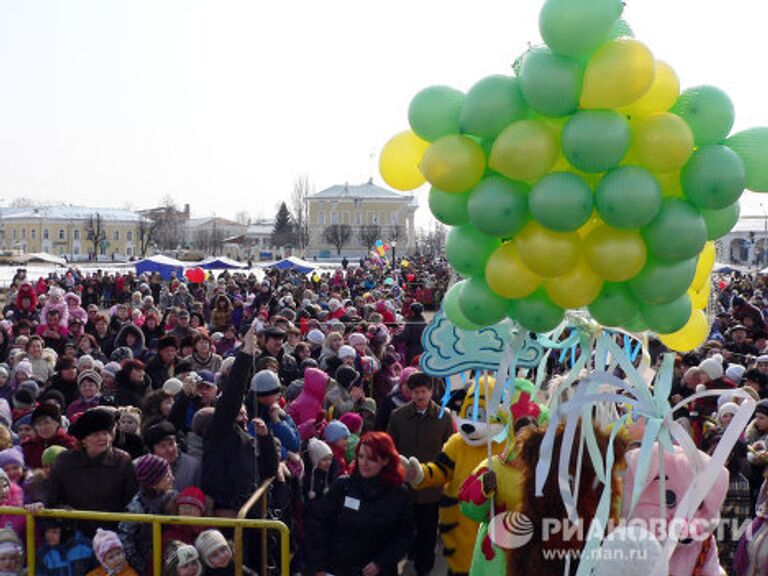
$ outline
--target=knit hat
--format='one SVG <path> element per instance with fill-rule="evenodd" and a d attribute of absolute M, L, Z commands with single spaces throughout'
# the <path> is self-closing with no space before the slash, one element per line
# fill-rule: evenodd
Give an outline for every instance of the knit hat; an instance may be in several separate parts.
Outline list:
<path fill-rule="evenodd" d="M 4 468 L 9 465 L 16 465 L 24 467 L 24 458 L 20 447 L 15 447 L 0 451 L 0 468 Z"/>
<path fill-rule="evenodd" d="M 170 466 L 166 460 L 158 456 L 151 454 L 147 454 L 134 461 L 135 472 L 139 487 L 145 490 L 151 489 L 167 476 L 170 470 Z"/>
<path fill-rule="evenodd" d="M 255 392 L 257 396 L 269 396 L 280 392 L 280 382 L 277 374 L 270 370 L 265 369 L 258 372 L 254 375 L 251 381 L 251 389 Z"/>
<path fill-rule="evenodd" d="M 30 409 L 34 406 L 35 402 L 35 398 L 32 392 L 27 389 L 21 388 L 16 391 L 13 397 L 13 404 L 16 409 L 21 410 L 26 410 Z"/>
<path fill-rule="evenodd" d="M 87 354 L 82 356 L 77 360 L 76 367 L 79 373 L 87 369 L 86 367 L 94 368 L 95 363 L 95 359 L 91 355 Z"/>
<path fill-rule="evenodd" d="M 37 398 L 39 394 L 40 388 L 38 384 L 35 380 L 30 379 L 26 380 L 19 385 L 18 389 L 28 390 L 32 395 L 34 399 L 38 399 Z"/>
<path fill-rule="evenodd" d="M 722 418 L 723 414 L 728 414 L 735 415 L 739 409 L 738 405 L 732 402 L 725 402 L 718 410 L 718 418 Z"/>
<path fill-rule="evenodd" d="M 202 532 L 195 541 L 195 547 L 205 563 L 209 568 L 208 557 L 221 547 L 225 547 L 229 548 L 229 544 L 220 531 L 214 529 L 210 529 Z"/>
<path fill-rule="evenodd" d="M 28 375 L 26 376 L 31 376 L 33 373 L 32 364 L 26 359 L 19 362 L 16 366 L 15 370 L 16 374 L 22 373 Z"/>
<path fill-rule="evenodd" d="M 115 532 L 98 528 L 94 537 L 92 547 L 95 555 L 99 563 L 103 565 L 106 556 L 108 552 L 116 548 L 123 549 L 123 545 L 118 536 Z"/>
<path fill-rule="evenodd" d="M 164 391 L 172 396 L 176 396 L 183 388 L 183 383 L 179 379 L 175 378 L 168 378 L 164 383 L 162 387 L 163 391 Z"/>
<path fill-rule="evenodd" d="M 311 438 L 308 443 L 307 450 L 313 468 L 316 468 L 320 461 L 325 457 L 332 456 L 332 451 L 329 445 L 325 442 L 316 438 Z"/>
<path fill-rule="evenodd" d="M 353 431 L 359 431 L 363 423 L 363 418 L 358 414 L 354 412 L 347 412 L 340 417 L 339 421 L 345 425 L 351 433 L 356 433 Z"/>
<path fill-rule="evenodd" d="M 167 421 L 162 421 L 147 428 L 143 435 L 143 440 L 149 452 L 152 453 L 154 449 L 155 445 L 159 443 L 167 438 L 171 437 L 175 438 L 177 432 L 173 424 Z"/>
<path fill-rule="evenodd" d="M 133 353 L 130 347 L 122 346 L 117 348 L 112 352 L 110 356 L 110 360 L 118 363 L 122 363 L 124 361 L 133 359 Z"/>
<path fill-rule="evenodd" d="M 12 431 L 18 433 L 20 427 L 25 425 L 28 426 L 32 426 L 31 419 L 31 414 L 27 414 L 22 417 L 14 421 L 11 427 Z"/>
<path fill-rule="evenodd" d="M 375 416 L 377 412 L 377 406 L 376 402 L 373 398 L 369 398 L 365 397 L 361 402 L 359 406 L 359 411 L 365 411 Z"/>
<path fill-rule="evenodd" d="M 324 341 L 325 337 L 324 333 L 318 329 L 311 329 L 307 335 L 307 341 L 311 344 L 318 345 L 322 345 Z"/>
<path fill-rule="evenodd" d="M 338 355 L 339 359 L 343 360 L 347 358 L 354 358 L 358 355 L 355 350 L 352 346 L 347 345 L 343 345 L 339 348 Z"/>
<path fill-rule="evenodd" d="M 733 382 L 738 384 L 741 380 L 747 369 L 743 366 L 738 364 L 731 364 L 725 372 L 725 377 Z"/>
<path fill-rule="evenodd" d="M 102 381 L 102 378 L 100 374 L 94 370 L 85 370 L 78 375 L 77 380 L 78 386 L 86 379 L 90 380 L 96 384 L 100 389 Z"/>
<path fill-rule="evenodd" d="M 337 420 L 329 422 L 324 431 L 323 437 L 328 443 L 332 444 L 344 438 L 347 438 L 350 434 L 349 430 L 345 424 Z"/>
<path fill-rule="evenodd" d="M 199 555 L 197 550 L 194 546 L 183 543 L 179 541 L 171 541 L 168 546 L 164 560 L 167 573 L 171 574 L 175 574 L 178 567 L 187 565 L 193 562 L 197 564 L 197 571 L 195 576 L 199 576 L 202 572 L 202 568 L 199 561 Z"/>
<path fill-rule="evenodd" d="M 44 417 L 49 417 L 58 423 L 61 423 L 61 414 L 59 408 L 55 404 L 49 403 L 45 403 L 37 406 L 31 413 L 31 422 L 33 426 L 37 420 Z"/>
<path fill-rule="evenodd" d="M 0 554 L 14 553 L 20 556 L 23 554 L 23 546 L 21 541 L 12 528 L 5 528 L 0 530 Z"/>
<path fill-rule="evenodd" d="M 760 413 L 764 415 L 768 416 L 768 399 L 764 399 L 757 402 L 755 410 L 755 414 Z M 1 455 L 3 453 L 1 452 L 0 452 Z"/>
<path fill-rule="evenodd" d="M 114 415 L 109 411 L 98 407 L 87 410 L 81 414 L 68 430 L 69 434 L 73 436 L 78 440 L 82 440 L 91 434 L 102 431 L 113 432 L 115 421 Z"/>
<path fill-rule="evenodd" d="M 108 373 L 114 378 L 121 368 L 120 364 L 116 362 L 112 361 L 106 364 L 103 369 L 102 373 Z"/>
<path fill-rule="evenodd" d="M 365 335 L 358 332 L 349 334 L 348 339 L 349 345 L 353 346 L 362 345 L 367 345 L 367 339 Z"/>
<path fill-rule="evenodd" d="M 720 354 L 716 354 L 711 357 L 706 359 L 699 364 L 699 368 L 706 373 L 710 380 L 716 380 L 722 378 L 724 373 L 723 364 L 723 358 Z"/>
<path fill-rule="evenodd" d="M 338 384 L 347 390 L 359 380 L 360 374 L 351 366 L 342 365 L 337 370 L 334 378 Z"/>
<path fill-rule="evenodd" d="M 184 505 L 189 505 L 197 507 L 200 510 L 201 514 L 204 513 L 206 506 L 204 493 L 198 488 L 193 486 L 189 486 L 182 491 L 177 497 L 175 502 L 177 506 Z"/>
<path fill-rule="evenodd" d="M 44 450 L 41 457 L 41 461 L 43 466 L 52 466 L 55 462 L 58 457 L 68 449 L 63 446 L 57 445 L 52 445 Z"/>

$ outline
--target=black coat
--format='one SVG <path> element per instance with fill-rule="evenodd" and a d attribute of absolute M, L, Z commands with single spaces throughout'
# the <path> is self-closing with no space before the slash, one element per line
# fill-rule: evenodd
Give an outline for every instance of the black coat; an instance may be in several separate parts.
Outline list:
<path fill-rule="evenodd" d="M 305 522 L 306 546 L 306 556 L 310 573 L 329 572 L 337 576 L 359 576 L 367 563 L 374 562 L 379 566 L 381 576 L 393 576 L 397 574 L 397 563 L 405 556 L 415 537 L 415 527 L 410 497 L 406 487 L 385 484 L 380 478 L 364 479 L 358 474 L 340 477 L 333 485 L 330 491 L 319 503 Z"/>
<path fill-rule="evenodd" d="M 213 498 L 215 508 L 238 510 L 256 489 L 261 481 L 276 474 L 278 462 L 276 446 L 272 435 L 252 437 L 236 422 L 250 380 L 249 375 L 253 359 L 251 355 L 239 352 L 223 387 L 223 391 L 216 403 L 215 411 L 203 434 L 202 488 L 205 493 Z"/>

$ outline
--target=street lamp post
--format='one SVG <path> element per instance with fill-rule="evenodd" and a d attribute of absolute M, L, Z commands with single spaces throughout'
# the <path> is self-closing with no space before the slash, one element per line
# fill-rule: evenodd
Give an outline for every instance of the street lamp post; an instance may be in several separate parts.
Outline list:
<path fill-rule="evenodd" d="M 392 266 L 393 270 L 395 268 L 396 258 L 396 249 L 397 243 L 398 242 L 394 241 L 391 243 L 392 251 Z"/>

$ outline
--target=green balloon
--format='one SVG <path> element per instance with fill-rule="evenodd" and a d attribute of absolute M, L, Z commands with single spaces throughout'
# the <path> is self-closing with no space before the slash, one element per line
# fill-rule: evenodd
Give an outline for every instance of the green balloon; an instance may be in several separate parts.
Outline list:
<path fill-rule="evenodd" d="M 443 310 L 451 323 L 458 328 L 466 330 L 478 330 L 481 326 L 470 322 L 464 315 L 459 306 L 459 298 L 462 286 L 468 281 L 460 281 L 450 287 L 443 298 L 442 304 Z"/>
<path fill-rule="evenodd" d="M 733 104 L 727 94 L 718 88 L 711 86 L 701 86 L 688 89 L 681 93 L 671 111 L 684 119 L 689 126 L 694 136 L 694 142 L 697 147 L 709 144 L 718 144 L 725 139 L 733 126 L 734 120 L 734 109 Z"/>
<path fill-rule="evenodd" d="M 738 202 L 719 210 L 702 210 L 700 211 L 707 227 L 707 240 L 716 240 L 726 235 L 735 225 L 738 221 L 740 213 L 740 206 Z"/>
<path fill-rule="evenodd" d="M 626 38 L 634 38 L 634 33 L 627 21 L 622 18 L 620 18 L 616 23 L 610 35 L 611 39 Z"/>
<path fill-rule="evenodd" d="M 460 133 L 460 116 L 465 97 L 463 93 L 448 86 L 432 86 L 422 90 L 413 97 L 409 106 L 408 114 L 410 126 L 414 133 L 423 139 L 432 142 L 445 136 Z"/>
<path fill-rule="evenodd" d="M 649 258 L 640 273 L 628 282 L 629 287 L 636 298 L 641 302 L 647 304 L 665 304 L 678 298 L 687 291 L 695 276 L 698 259 L 698 255 L 685 260 L 674 262 L 667 262 Z"/>
<path fill-rule="evenodd" d="M 475 187 L 470 194 L 468 204 L 468 210 L 470 221 L 477 229 L 486 234 L 503 238 L 511 237 L 523 227 L 528 220 L 528 194 L 530 189 L 529 185 L 523 182 L 510 180 L 499 175 L 493 175 L 486 178 Z"/>
<path fill-rule="evenodd" d="M 482 326 L 489 326 L 497 323 L 506 317 L 509 305 L 509 301 L 499 296 L 492 291 L 482 277 L 475 277 L 463 283 L 459 296 L 459 307 L 464 315 L 470 322 Z"/>
<path fill-rule="evenodd" d="M 629 331 L 637 333 L 647 331 L 648 327 L 642 316 L 638 311 L 637 315 L 631 320 L 627 322 L 622 325 Z"/>
<path fill-rule="evenodd" d="M 592 213 L 593 203 L 592 193 L 588 184 L 578 175 L 568 172 L 555 172 L 542 177 L 531 190 L 528 200 L 528 206 L 532 215 L 539 223 L 548 228 L 560 232 L 574 231 L 587 222 Z"/>
<path fill-rule="evenodd" d="M 627 153 L 631 140 L 631 130 L 625 117 L 617 112 L 608 110 L 586 110 L 575 113 L 564 126 L 562 134 L 562 148 L 566 158 L 574 167 L 589 173 L 597 173 L 606 171 L 618 165 Z"/>
<path fill-rule="evenodd" d="M 578 55 L 590 52 L 608 40 L 623 10 L 622 0 L 547 0 L 540 13 L 539 26 L 541 36 L 554 53 L 566 55 Z"/>
<path fill-rule="evenodd" d="M 669 303 L 652 305 L 640 303 L 640 311 L 642 318 L 646 323 L 649 329 L 659 334 L 667 334 L 672 333 L 682 328 L 687 322 L 690 317 L 692 310 L 692 305 L 689 295 L 686 293 Z"/>
<path fill-rule="evenodd" d="M 540 289 L 532 294 L 524 298 L 512 301 L 509 310 L 509 316 L 529 331 L 540 333 L 551 331 L 557 327 L 562 321 L 564 317 L 565 310 L 551 302 L 543 289 Z"/>
<path fill-rule="evenodd" d="M 582 83 L 583 70 L 579 62 L 570 58 L 553 54 L 548 48 L 542 47 L 530 50 L 523 58 L 520 73 L 519 73 L 523 95 L 530 106 L 541 115 L 552 117 L 559 117 L 569 115 L 578 109 Z"/>
<path fill-rule="evenodd" d="M 460 124 L 463 132 L 469 134 L 484 138 L 494 138 L 511 123 L 526 118 L 529 111 L 520 89 L 520 84 L 517 78 L 498 75 L 493 75 L 485 78 L 474 84 L 467 94 L 460 115 Z"/>
<path fill-rule="evenodd" d="M 642 227 L 650 223 L 659 211 L 662 201 L 661 189 L 658 181 L 650 171 L 638 166 L 623 166 L 611 171 L 602 178 L 597 187 L 595 198 L 595 205 L 602 220 L 611 226 L 622 229 L 629 229 Z"/>
<path fill-rule="evenodd" d="M 435 218 L 444 224 L 452 226 L 457 226 L 469 223 L 468 203 L 469 193 L 449 193 L 433 187 L 429 191 L 428 202 L 430 210 Z"/>
<path fill-rule="evenodd" d="M 658 259 L 666 261 L 676 261 L 689 259 L 700 253 L 706 243 L 707 235 L 706 225 L 700 213 L 690 204 L 682 200 L 671 198 L 667 198 L 663 203 L 659 212 L 652 222 L 641 231 L 649 251 Z"/>
<path fill-rule="evenodd" d="M 765 160 L 768 156 L 768 127 L 759 127 L 736 133 L 725 142 L 726 146 L 738 154 L 744 165 L 746 173 L 746 188 L 755 192 L 768 192 L 768 164 Z"/>
<path fill-rule="evenodd" d="M 638 303 L 625 283 L 614 283 L 606 282 L 597 298 L 588 306 L 589 313 L 596 321 L 605 326 L 622 326 L 629 322 L 638 315 Z"/>
<path fill-rule="evenodd" d="M 448 261 L 459 274 L 465 277 L 483 276 L 487 260 L 496 248 L 502 243 L 497 239 L 482 233 L 473 226 L 468 225 L 451 228 L 447 236 L 445 247 L 445 254 Z"/>
<path fill-rule="evenodd" d="M 696 150 L 682 170 L 680 180 L 684 193 L 690 202 L 700 208 L 711 210 L 722 209 L 738 200 L 744 189 L 746 182 L 746 174 L 744 164 L 736 153 L 728 147 L 721 145 L 707 145 Z"/>

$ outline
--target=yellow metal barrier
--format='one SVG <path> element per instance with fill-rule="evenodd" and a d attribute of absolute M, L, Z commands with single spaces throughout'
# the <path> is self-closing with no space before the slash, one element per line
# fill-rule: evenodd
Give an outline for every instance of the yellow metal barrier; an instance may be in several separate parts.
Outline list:
<path fill-rule="evenodd" d="M 146 523 L 152 524 L 153 557 L 154 575 L 162 575 L 162 559 L 161 538 L 163 524 L 235 528 L 235 559 L 237 576 L 242 576 L 242 528 L 262 529 L 264 539 L 267 530 L 277 530 L 280 534 L 280 575 L 288 575 L 290 559 L 289 550 L 289 530 L 284 523 L 273 520 L 235 518 L 168 516 L 144 514 L 116 513 L 55 509 L 44 509 L 38 512 L 32 513 L 23 508 L 9 507 L 0 507 L 0 514 L 23 515 L 27 517 L 26 537 L 27 561 L 27 573 L 33 576 L 36 572 L 35 539 L 35 517 L 49 517 L 78 520 L 93 520 L 107 522 L 118 522 L 122 521 Z M 263 495 L 266 488 L 263 484 L 255 495 L 259 493 Z M 262 538 L 262 545 L 266 541 Z"/>

